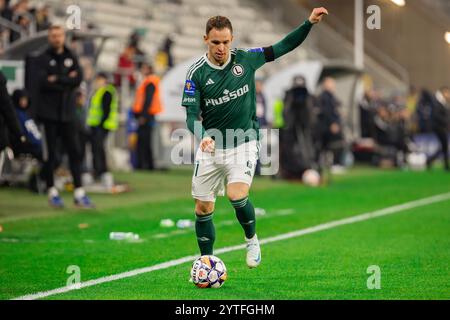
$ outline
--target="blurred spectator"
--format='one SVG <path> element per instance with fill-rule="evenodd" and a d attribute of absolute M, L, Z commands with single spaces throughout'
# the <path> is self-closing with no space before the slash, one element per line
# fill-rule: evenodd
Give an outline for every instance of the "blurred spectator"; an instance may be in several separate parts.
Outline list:
<path fill-rule="evenodd" d="M 256 115 L 259 122 L 260 129 L 261 128 L 265 128 L 268 126 L 267 115 L 267 106 L 265 97 L 263 91 L 263 82 L 261 79 L 257 79 L 255 82 L 256 100 Z M 256 165 L 255 171 L 255 175 L 259 176 L 261 172 L 261 164 L 259 159 L 258 158 Z"/>
<path fill-rule="evenodd" d="M 9 6 L 9 0 L 0 0 L 0 16 L 4 19 L 9 20 L 7 21 L 12 21 L 13 17 L 13 13 Z M 0 25 L 0 31 L 2 34 L 3 37 L 3 33 L 9 33 L 9 31 L 8 29 L 3 27 L 3 25 Z"/>
<path fill-rule="evenodd" d="M 374 122 L 374 118 L 376 113 L 377 103 L 377 99 L 375 90 L 371 89 L 367 89 L 365 93 L 363 99 L 359 104 L 360 116 L 360 121 L 361 137 L 366 138 L 370 137 L 374 137 L 375 133 Z"/>
<path fill-rule="evenodd" d="M 280 129 L 284 127 L 284 121 L 283 117 L 284 103 L 282 99 L 278 98 L 274 101 L 273 110 L 273 121 L 272 126 L 273 128 Z"/>
<path fill-rule="evenodd" d="M 313 99 L 306 87 L 306 79 L 302 76 L 296 76 L 293 81 L 293 86 L 285 93 L 283 114 L 284 122 L 284 127 L 280 132 L 280 161 L 281 173 L 284 178 L 293 179 L 301 179 L 304 172 L 308 169 L 316 167 L 315 162 L 315 152 L 313 144 L 312 132 L 313 124 Z"/>
<path fill-rule="evenodd" d="M 12 8 L 14 15 L 27 14 L 30 12 L 29 1 L 30 0 L 19 0 Z"/>
<path fill-rule="evenodd" d="M 78 56 L 81 56 L 83 53 L 82 40 L 77 35 L 73 35 L 68 42 L 68 49 L 70 49 L 72 53 Z"/>
<path fill-rule="evenodd" d="M 419 93 L 416 87 L 414 86 L 410 86 L 407 98 L 406 99 L 406 108 L 412 113 L 416 112 L 418 100 L 419 98 Z"/>
<path fill-rule="evenodd" d="M 418 124 L 420 132 L 423 133 L 432 132 L 432 118 L 431 118 L 433 103 L 433 97 L 431 93 L 427 90 L 423 89 L 420 94 L 417 105 L 417 110 Z"/>
<path fill-rule="evenodd" d="M 82 165 L 82 173 L 87 171 L 86 159 L 85 154 L 86 156 L 86 146 L 89 139 L 90 133 L 88 127 L 86 123 L 87 116 L 86 107 L 86 95 L 82 89 L 76 91 L 76 98 L 75 102 L 76 110 L 76 119 L 77 131 L 79 139 L 80 145 L 80 157 Z"/>
<path fill-rule="evenodd" d="M 338 110 L 341 104 L 335 96 L 336 87 L 336 83 L 334 79 L 330 77 L 324 78 L 323 85 L 323 92 L 319 95 L 318 100 L 319 113 L 318 126 L 320 150 L 330 150 L 333 154 L 333 165 L 340 166 L 342 162 L 344 146 L 344 138 L 342 128 L 342 123 L 340 114 Z"/>
<path fill-rule="evenodd" d="M 12 21 L 13 13 L 9 6 L 9 0 L 0 0 L 0 16 L 5 19 L 11 21 Z"/>
<path fill-rule="evenodd" d="M 31 29 L 35 30 L 34 9 L 30 7 L 28 0 L 20 0 L 12 6 L 13 14 L 12 21 L 18 25 L 21 29 L 21 32 L 19 33 L 16 32 L 14 36 L 11 30 L 10 41 L 11 43 L 19 39 L 23 36 L 28 36 L 32 31 Z"/>
<path fill-rule="evenodd" d="M 39 98 L 37 102 L 37 116 L 44 129 L 44 171 L 48 193 L 49 205 L 61 209 L 64 205 L 58 191 L 54 185 L 54 173 L 57 156 L 56 144 L 58 137 L 62 138 L 63 144 L 68 153 L 71 172 L 75 188 L 74 193 L 74 202 L 76 206 L 83 208 L 92 208 L 93 205 L 82 187 L 81 180 L 81 166 L 79 138 L 76 132 L 77 128 L 76 119 L 76 92 L 82 80 L 82 71 L 79 65 L 77 57 L 65 46 L 65 32 L 62 26 L 54 25 L 49 28 L 48 35 L 49 47 L 39 56 L 37 80 L 39 84 Z"/>
<path fill-rule="evenodd" d="M 392 138 L 393 134 L 393 130 L 390 121 L 390 115 L 386 103 L 382 102 L 376 111 L 376 115 L 374 119 L 375 129 L 376 129 L 375 136 L 377 143 L 381 145 L 388 145 L 395 144 L 394 140 L 396 139 Z"/>
<path fill-rule="evenodd" d="M 173 36 L 171 35 L 169 35 L 164 42 L 163 47 L 163 52 L 165 52 L 167 56 L 167 65 L 169 69 L 173 67 L 174 65 L 173 57 L 172 52 L 172 47 L 174 42 L 173 40 Z"/>
<path fill-rule="evenodd" d="M 46 30 L 50 27 L 50 23 L 49 12 L 50 6 L 46 4 L 42 4 L 37 7 L 35 14 L 36 30 L 37 32 L 41 31 Z"/>
<path fill-rule="evenodd" d="M 395 165 L 400 166 L 404 165 L 406 155 L 409 151 L 404 123 L 404 116 L 401 110 L 399 110 L 395 104 L 387 102 L 381 102 L 374 120 L 375 126 L 375 139 L 379 147 L 378 154 L 383 165 L 388 163 L 389 160 L 390 165 Z"/>
<path fill-rule="evenodd" d="M 410 119 L 410 115 L 409 111 L 406 106 L 406 97 L 398 92 L 391 100 L 391 103 L 388 105 L 391 111 L 394 120 L 398 128 L 399 139 L 402 141 L 402 152 L 404 152 L 404 156 L 409 151 L 408 144 L 409 138 L 409 134 L 407 131 L 407 124 Z"/>
<path fill-rule="evenodd" d="M 147 63 L 142 65 L 141 71 L 144 78 L 136 91 L 135 100 L 133 107 L 133 111 L 138 123 L 137 159 L 137 168 L 152 170 L 154 169 L 153 152 L 153 146 L 152 142 L 153 138 L 153 128 L 156 124 L 155 116 L 163 110 L 160 93 L 160 78 L 153 73 L 153 69 L 151 65 Z"/>
<path fill-rule="evenodd" d="M 155 62 L 156 72 L 160 74 L 161 74 L 165 73 L 168 69 L 172 68 L 174 64 L 172 52 L 173 40 L 173 35 L 168 35 L 164 41 L 161 47 L 158 51 L 155 58 Z"/>
<path fill-rule="evenodd" d="M 141 39 L 141 35 L 142 31 L 138 30 L 136 30 L 130 35 L 129 42 L 129 46 L 134 48 L 135 50 L 134 56 L 133 58 L 134 62 L 136 65 L 136 69 L 140 69 L 142 65 L 146 60 L 146 56 L 144 51 L 140 48 Z"/>
<path fill-rule="evenodd" d="M 83 55 L 87 58 L 91 59 L 93 62 L 95 58 L 96 49 L 95 42 L 93 38 L 89 38 L 84 40 L 82 44 L 83 46 Z M 94 31 L 98 28 L 92 23 L 88 23 L 87 25 L 87 29 L 90 33 Z"/>
<path fill-rule="evenodd" d="M 9 6 L 9 0 L 0 0 L 0 17 L 7 20 L 12 22 L 13 13 Z M 10 30 L 7 28 L 3 27 L 3 25 L 0 25 L 0 54 L 1 54 L 9 42 L 10 34 Z"/>
<path fill-rule="evenodd" d="M 94 177 L 99 178 L 104 182 L 111 181 L 111 175 L 108 171 L 106 158 L 105 143 L 109 132 L 117 130 L 118 126 L 118 98 L 116 90 L 113 85 L 108 83 L 108 76 L 104 73 L 98 73 L 94 83 L 95 91 L 91 99 L 87 119 L 87 123 L 91 130 L 91 135 L 90 139 L 91 143 L 93 159 Z"/>
<path fill-rule="evenodd" d="M 10 146 L 10 139 L 11 137 L 19 139 L 22 143 L 26 143 L 26 139 L 21 129 L 17 118 L 14 109 L 11 99 L 8 93 L 6 85 L 7 81 L 3 73 L 0 70 L 0 152 L 4 150 L 5 148 Z"/>
<path fill-rule="evenodd" d="M 260 127 L 267 127 L 268 123 L 267 118 L 267 109 L 266 100 L 263 91 L 263 84 L 262 80 L 258 79 L 255 81 L 256 101 L 256 115 L 259 121 Z"/>
<path fill-rule="evenodd" d="M 137 137 L 138 125 L 132 109 L 130 108 L 127 113 L 126 125 L 127 141 L 127 145 L 129 152 L 130 158 L 130 162 L 133 168 L 137 168 Z"/>
<path fill-rule="evenodd" d="M 27 141 L 24 143 L 20 142 L 20 140 L 12 139 L 13 149 L 15 154 L 29 154 L 38 160 L 42 160 L 42 137 L 40 132 L 36 124 L 33 120 L 28 113 L 29 105 L 29 96 L 25 90 L 18 89 L 13 92 L 12 99 L 15 108 L 16 114 L 20 124 L 22 132 L 24 133 Z"/>
<path fill-rule="evenodd" d="M 83 81 L 82 85 L 85 90 L 85 92 L 92 92 L 92 84 L 94 80 L 95 76 L 95 68 L 94 68 L 92 60 L 83 56 L 81 56 L 79 60 L 80 65 L 83 71 Z"/>
<path fill-rule="evenodd" d="M 20 39 L 21 37 L 30 35 L 29 34 L 30 29 L 30 20 L 28 15 L 24 14 L 21 14 L 17 16 L 15 21 L 14 22 L 19 26 L 21 30 L 20 32 L 13 30 L 11 30 L 10 35 L 10 41 L 11 43 Z"/>
<path fill-rule="evenodd" d="M 135 67 L 134 59 L 136 52 L 136 47 L 129 45 L 124 50 L 120 56 L 119 59 L 116 73 L 115 74 L 115 80 L 114 82 L 116 86 L 122 86 L 122 78 L 125 77 L 127 78 L 130 86 L 134 87 L 136 83 L 135 75 L 134 77 Z"/>
<path fill-rule="evenodd" d="M 450 171 L 449 162 L 449 154 L 448 141 L 450 109 L 450 88 L 446 87 L 442 87 L 441 89 L 436 92 L 433 106 L 432 111 L 432 128 L 434 133 L 437 137 L 441 146 L 427 161 L 427 164 L 429 168 L 431 167 L 433 162 L 438 158 L 441 153 L 443 154 L 444 162 L 444 166 L 445 170 Z"/>
<path fill-rule="evenodd" d="M 406 96 L 405 108 L 405 112 L 407 116 L 406 119 L 406 128 L 409 133 L 415 133 L 419 130 L 417 122 L 418 121 L 417 116 L 417 108 L 419 97 L 419 93 L 416 87 L 412 86 L 411 85 L 408 94 L 407 98 Z"/>

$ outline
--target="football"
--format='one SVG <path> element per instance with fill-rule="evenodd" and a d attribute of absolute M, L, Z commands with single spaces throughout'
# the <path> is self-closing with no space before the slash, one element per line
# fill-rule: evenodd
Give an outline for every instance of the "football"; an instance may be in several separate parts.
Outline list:
<path fill-rule="evenodd" d="M 227 271 L 225 265 L 221 259 L 215 256 L 211 255 L 204 255 L 195 260 L 193 263 L 191 271 L 191 277 L 192 281 L 197 287 L 202 288 L 220 288 L 223 284 L 227 278 Z"/>
<path fill-rule="evenodd" d="M 305 171 L 302 176 L 302 181 L 305 185 L 313 187 L 316 187 L 320 185 L 320 175 L 316 170 L 312 169 L 309 169 Z"/>

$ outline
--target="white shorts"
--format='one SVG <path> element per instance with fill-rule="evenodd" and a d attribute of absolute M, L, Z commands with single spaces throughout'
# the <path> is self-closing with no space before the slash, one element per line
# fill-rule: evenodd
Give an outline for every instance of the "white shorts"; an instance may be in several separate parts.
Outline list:
<path fill-rule="evenodd" d="M 227 184 L 239 182 L 245 183 L 250 186 L 252 182 L 259 154 L 259 142 L 252 140 L 235 148 L 225 149 L 216 149 L 214 153 L 203 152 L 198 148 L 195 159 L 194 171 L 192 181 L 192 194 L 193 198 L 203 201 L 215 202 L 217 196 L 225 196 L 225 179 Z"/>

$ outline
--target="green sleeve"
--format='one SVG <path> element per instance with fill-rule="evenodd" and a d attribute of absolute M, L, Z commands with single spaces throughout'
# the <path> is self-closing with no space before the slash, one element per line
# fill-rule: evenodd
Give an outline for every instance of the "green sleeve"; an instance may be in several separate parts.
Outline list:
<path fill-rule="evenodd" d="M 308 19 L 304 23 L 292 31 L 284 38 L 280 41 L 272 46 L 273 48 L 274 58 L 276 59 L 282 56 L 291 51 L 300 45 L 306 38 L 313 25 Z"/>
<path fill-rule="evenodd" d="M 206 132 L 203 126 L 200 126 L 201 130 L 199 132 L 195 132 L 195 122 L 199 121 L 200 109 L 201 91 L 198 85 L 199 81 L 193 75 L 192 78 L 187 78 L 186 81 L 183 93 L 182 102 L 182 106 L 186 107 L 186 114 L 187 116 L 186 121 L 187 127 L 197 138 L 201 140 L 205 135 L 206 137 Z"/>
<path fill-rule="evenodd" d="M 195 122 L 200 120 L 199 119 L 200 109 L 197 105 L 193 105 L 186 107 L 186 111 L 187 117 L 186 121 L 188 129 L 200 140 L 201 140 L 207 135 L 206 131 L 202 125 L 201 126 L 201 131 L 197 132 L 195 132 Z"/>
<path fill-rule="evenodd" d="M 267 61 L 265 55 L 264 48 L 254 48 L 252 49 L 248 49 L 246 52 L 247 58 L 251 66 L 254 70 L 256 70 L 263 66 Z"/>

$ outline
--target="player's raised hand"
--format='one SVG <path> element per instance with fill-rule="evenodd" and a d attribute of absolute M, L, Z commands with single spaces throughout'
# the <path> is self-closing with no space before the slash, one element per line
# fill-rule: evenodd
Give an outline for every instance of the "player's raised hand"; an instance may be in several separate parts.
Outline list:
<path fill-rule="evenodd" d="M 215 148 L 215 141 L 210 137 L 207 137 L 203 138 L 200 144 L 200 148 L 202 152 L 204 152 L 213 153 Z"/>
<path fill-rule="evenodd" d="M 321 8 L 314 8 L 309 18 L 309 21 L 313 24 L 319 23 L 324 15 L 328 15 L 328 10 L 323 7 L 319 7 Z"/>

